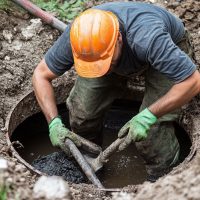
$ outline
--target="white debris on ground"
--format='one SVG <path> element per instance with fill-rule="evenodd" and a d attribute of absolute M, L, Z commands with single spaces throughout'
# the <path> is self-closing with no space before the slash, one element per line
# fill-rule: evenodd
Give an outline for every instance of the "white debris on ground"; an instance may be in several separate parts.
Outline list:
<path fill-rule="evenodd" d="M 8 165 L 7 160 L 3 159 L 4 158 L 0 158 L 0 186 L 1 188 L 4 184 L 5 186 L 5 176 L 7 173 Z"/>
<path fill-rule="evenodd" d="M 8 166 L 7 160 L 6 160 L 2 158 L 0 158 L 0 172 L 3 172 L 7 170 Z"/>
<path fill-rule="evenodd" d="M 112 200 L 132 200 L 133 199 L 133 195 L 131 193 L 121 192 L 114 192 L 116 193 L 112 193 Z"/>
<path fill-rule="evenodd" d="M 11 31 L 7 30 L 3 30 L 3 33 L 2 34 L 5 40 L 10 44 L 11 44 L 13 39 L 13 35 Z"/>
<path fill-rule="evenodd" d="M 31 24 L 32 25 L 27 26 L 26 28 L 22 28 L 22 33 L 21 31 L 22 36 L 21 40 L 22 39 L 26 41 L 31 39 L 42 30 L 42 23 L 40 19 L 32 19 L 30 20 Z"/>
<path fill-rule="evenodd" d="M 61 177 L 53 176 L 51 177 L 43 176 L 38 179 L 38 180 L 35 184 L 33 191 L 33 195 L 34 199 L 40 199 L 44 198 L 50 200 L 57 200 L 61 199 L 70 200 L 71 198 L 71 193 L 67 182 L 62 179 Z"/>

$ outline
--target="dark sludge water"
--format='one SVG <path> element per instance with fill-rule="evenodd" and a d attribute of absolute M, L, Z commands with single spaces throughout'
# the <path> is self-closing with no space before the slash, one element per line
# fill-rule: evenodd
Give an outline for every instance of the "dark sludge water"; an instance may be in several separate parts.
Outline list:
<path fill-rule="evenodd" d="M 48 134 L 48 125 L 42 113 L 37 113 L 28 118 L 16 128 L 11 138 L 11 141 L 19 141 L 23 144 L 24 148 L 16 149 L 22 158 L 39 170 L 49 175 L 53 175 L 62 176 L 66 181 L 77 183 L 88 183 L 88 180 L 74 159 L 66 156 L 65 153 L 59 151 L 59 149 L 52 147 Z M 128 148 L 121 152 L 117 152 L 112 155 L 108 163 L 106 163 L 101 171 L 97 173 L 98 176 L 104 186 L 109 188 L 140 184 L 145 181 L 147 176 L 144 163 L 137 151 L 135 145 L 131 144 Z M 140 103 L 126 100 L 116 100 L 113 104 L 109 111 L 106 114 L 104 122 L 103 135 L 103 143 L 102 148 L 104 149 L 112 143 L 117 138 L 117 134 L 121 127 L 129 120 L 138 113 Z M 176 133 L 181 146 L 181 162 L 189 154 L 191 145 L 190 139 L 184 130 L 176 124 Z M 69 116 L 65 104 L 63 104 L 58 106 L 59 112 L 67 128 L 69 128 Z"/>

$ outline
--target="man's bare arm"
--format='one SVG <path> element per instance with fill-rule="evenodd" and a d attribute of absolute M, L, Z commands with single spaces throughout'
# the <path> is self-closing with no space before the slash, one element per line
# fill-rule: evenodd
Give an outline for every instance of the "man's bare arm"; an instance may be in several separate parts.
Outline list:
<path fill-rule="evenodd" d="M 32 79 L 34 89 L 36 97 L 41 108 L 48 122 L 49 123 L 52 119 L 58 115 L 58 112 L 55 99 L 53 88 L 51 84 L 51 81 L 58 76 L 55 75 L 55 74 L 50 71 L 44 59 L 38 64 L 38 65 L 34 71 L 34 73 Z"/>
<path fill-rule="evenodd" d="M 148 108 L 153 114 L 159 118 L 160 117 L 180 107 L 188 102 L 189 100 L 200 92 L 200 73 L 196 70 L 192 75 L 182 82 L 174 85 L 169 91 L 168 93 L 167 93 L 159 99 Z"/>

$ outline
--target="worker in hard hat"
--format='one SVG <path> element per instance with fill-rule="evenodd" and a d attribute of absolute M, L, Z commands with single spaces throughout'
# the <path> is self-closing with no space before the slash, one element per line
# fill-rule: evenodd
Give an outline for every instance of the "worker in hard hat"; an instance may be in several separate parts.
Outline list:
<path fill-rule="evenodd" d="M 115 99 L 122 97 L 126 83 L 129 78 L 143 73 L 145 77 L 145 90 L 140 112 L 124 125 L 119 132 L 118 137 L 126 137 L 125 142 L 120 145 L 119 150 L 126 148 L 130 143 L 134 141 L 138 150 L 145 162 L 149 179 L 153 181 L 167 172 L 179 162 L 180 147 L 177 139 L 175 133 L 174 123 L 178 118 L 181 106 L 185 104 L 193 97 L 200 92 L 200 75 L 192 59 L 192 47 L 182 21 L 162 8 L 151 4 L 131 2 L 114 2 L 100 5 L 86 11 L 81 14 L 67 27 L 65 31 L 50 49 L 34 71 L 33 80 L 33 84 L 36 96 L 49 124 L 50 139 L 54 146 L 62 147 L 64 143 L 65 138 L 70 138 L 77 146 L 81 146 L 81 143 L 73 132 L 85 136 L 89 134 L 92 138 L 100 136 L 104 114 Z M 64 126 L 57 109 L 51 81 L 65 72 L 74 66 L 78 74 L 76 82 L 67 99 L 67 106 L 69 110 L 70 122 L 72 132 Z"/>

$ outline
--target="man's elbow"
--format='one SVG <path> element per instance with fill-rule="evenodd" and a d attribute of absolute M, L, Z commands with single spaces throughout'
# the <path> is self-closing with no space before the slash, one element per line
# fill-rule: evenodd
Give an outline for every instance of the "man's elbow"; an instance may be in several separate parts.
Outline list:
<path fill-rule="evenodd" d="M 37 81 L 37 78 L 38 80 L 41 75 L 41 73 L 39 71 L 39 66 L 38 66 L 34 69 L 32 77 L 32 81 L 33 87 Z"/>
<path fill-rule="evenodd" d="M 195 91 L 195 95 L 199 94 L 200 92 L 200 74 L 198 70 L 196 71 L 195 71 L 193 75 L 194 81 L 193 88 Z"/>
<path fill-rule="evenodd" d="M 46 81 L 50 82 L 58 76 L 56 75 L 52 72 L 49 69 L 47 65 L 44 60 L 44 59 L 42 60 L 41 61 L 35 69 L 33 73 L 32 80 L 33 86 L 36 82 L 37 84 L 37 81 Z"/>
<path fill-rule="evenodd" d="M 196 84 L 196 95 L 200 93 L 200 79 L 199 79 Z"/>

